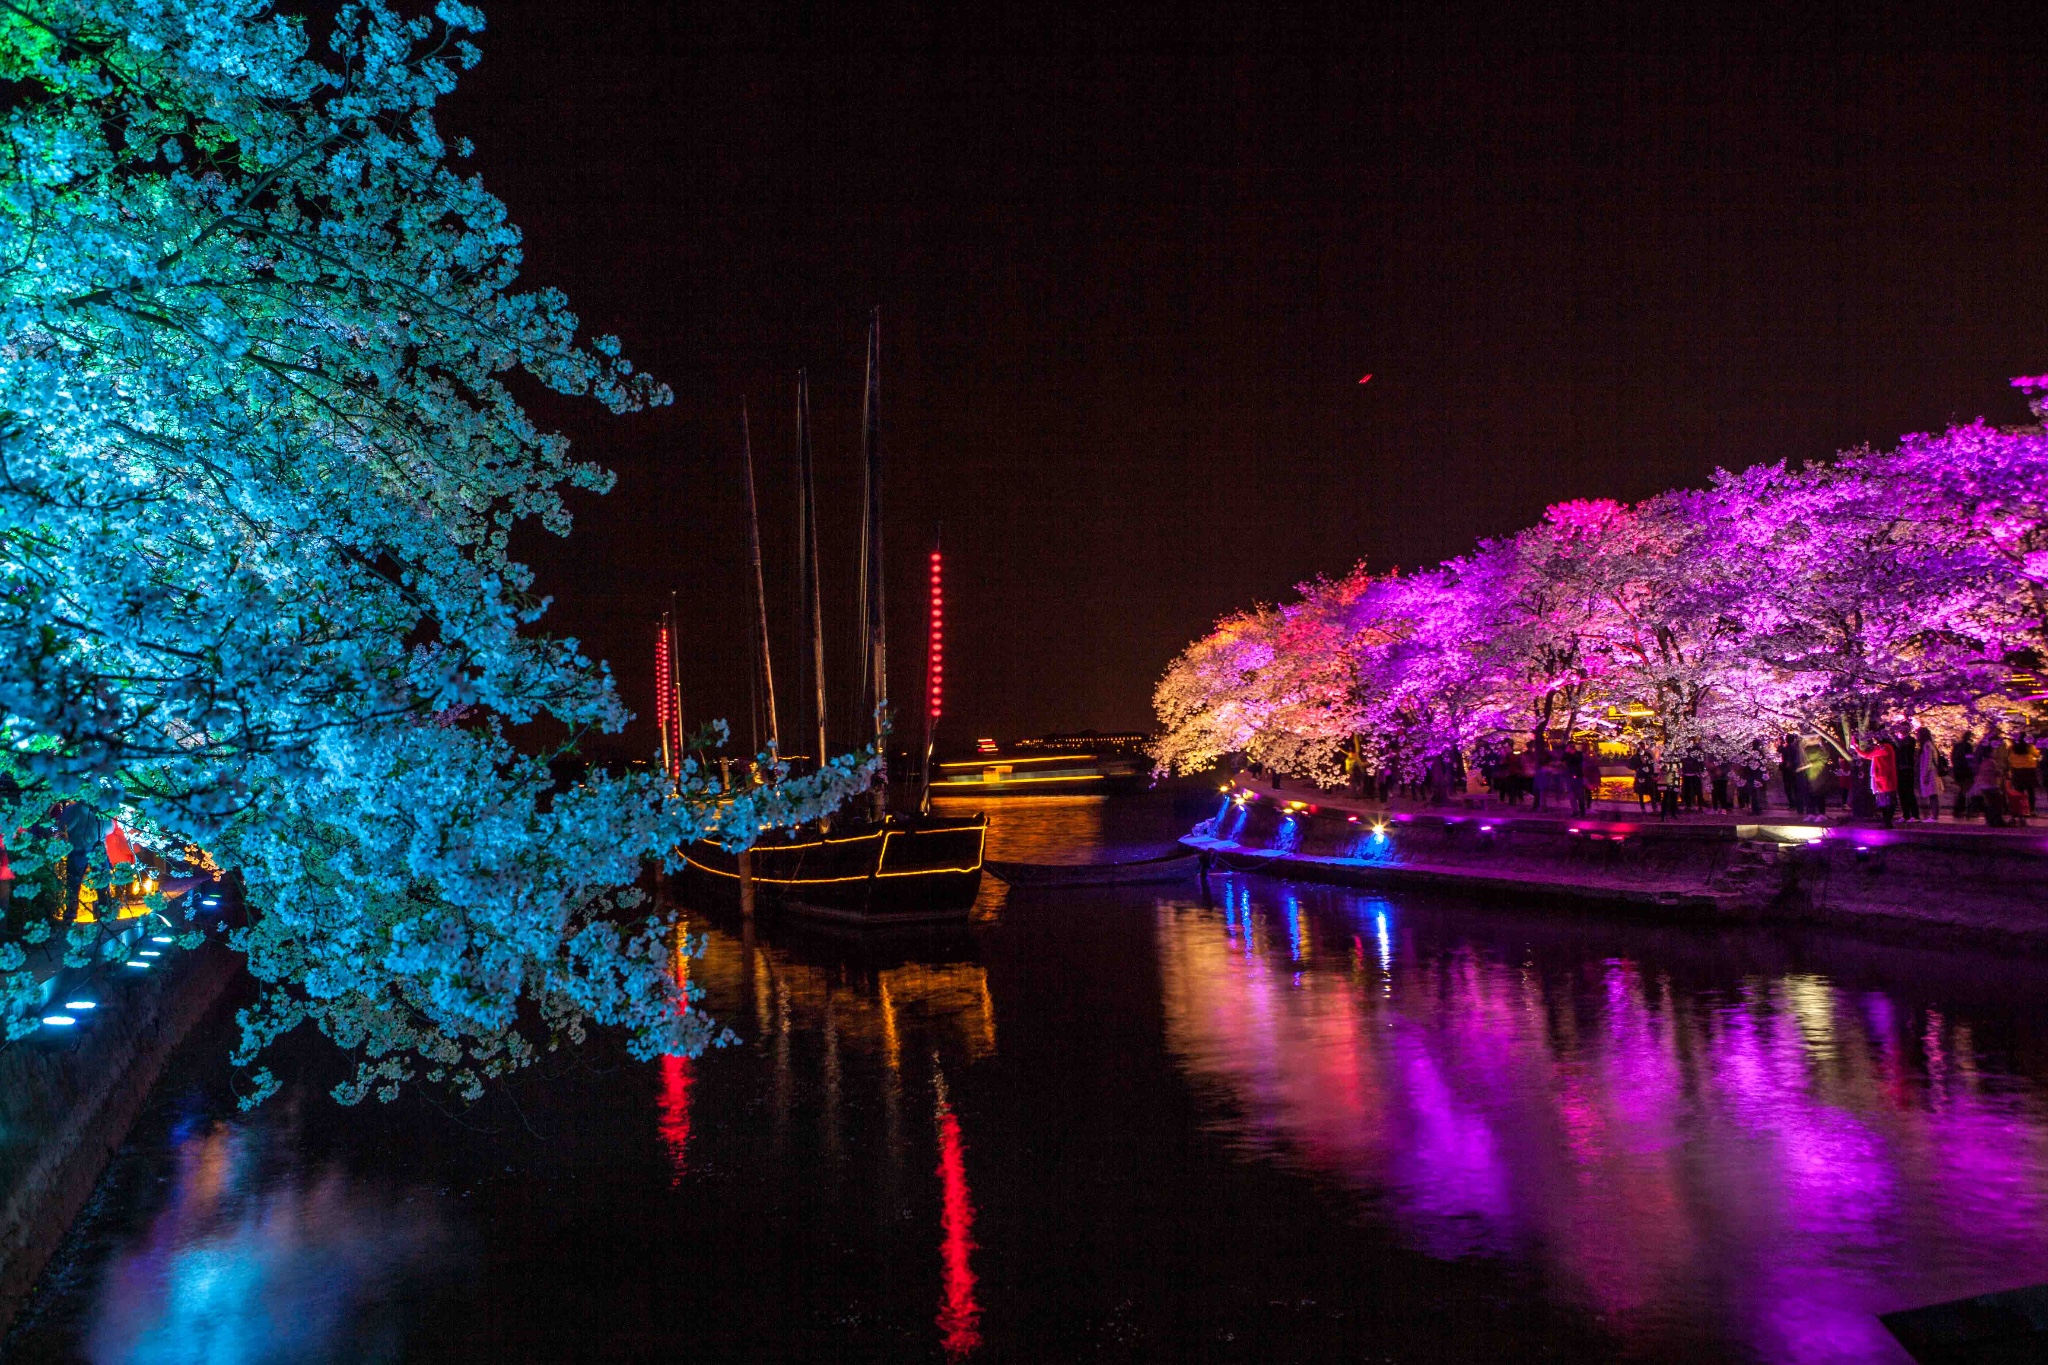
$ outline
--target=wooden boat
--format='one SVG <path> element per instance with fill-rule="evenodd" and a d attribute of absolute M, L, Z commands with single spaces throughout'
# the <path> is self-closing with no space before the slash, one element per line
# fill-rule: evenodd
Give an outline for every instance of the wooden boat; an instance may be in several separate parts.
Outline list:
<path fill-rule="evenodd" d="M 983 876 L 986 816 L 948 817 L 891 814 L 882 821 L 835 822 L 829 830 L 807 827 L 786 842 L 773 836 L 751 849 L 749 860 L 759 902 L 841 923 L 903 924 L 965 919 L 975 900 Z M 726 904 L 740 898 L 740 856 L 701 842 L 686 851 L 685 892 Z"/>
<path fill-rule="evenodd" d="M 886 770 L 878 778 L 857 818 L 836 817 L 783 838 L 772 834 L 744 858 L 701 840 L 685 851 L 685 892 L 718 900 L 740 900 L 742 880 L 751 880 L 756 901 L 843 924 L 896 925 L 966 919 L 979 892 L 987 816 L 933 816 L 921 789 L 913 811 L 890 811 Z M 861 553 L 862 701 L 871 707 L 876 751 L 886 752 L 887 660 L 883 598 L 879 397 L 879 311 L 870 321 L 863 414 L 865 488 Z M 807 634 L 817 755 L 827 754 L 826 697 L 814 484 L 807 383 L 799 373 L 797 414 L 800 502 L 799 538 L 800 632 Z M 765 699 L 767 750 L 780 750 L 749 436 L 745 438 L 746 503 L 756 609 L 755 697 Z M 940 664 L 934 553 L 934 622 L 930 647 L 925 744 L 927 779 Z M 805 689 L 799 686 L 796 706 L 801 715 Z"/>

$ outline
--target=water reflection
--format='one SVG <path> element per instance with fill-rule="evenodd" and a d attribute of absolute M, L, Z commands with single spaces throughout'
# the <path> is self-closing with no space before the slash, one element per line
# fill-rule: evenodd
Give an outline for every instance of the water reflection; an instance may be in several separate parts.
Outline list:
<path fill-rule="evenodd" d="M 963 1361 L 982 1347 L 981 1310 L 973 1261 L 975 1206 L 968 1178 L 966 1138 L 947 1085 L 946 1067 L 965 1068 L 997 1052 L 997 1019 L 986 968 L 971 958 L 972 939 L 918 940 L 907 945 L 914 958 L 882 947 L 812 941 L 796 926 L 744 923 L 704 929 L 702 954 L 686 966 L 713 1017 L 736 1022 L 747 1044 L 771 1060 L 772 1147 L 783 1152 L 796 1140 L 798 1096 L 815 1096 L 818 1116 L 816 1192 L 827 1201 L 838 1201 L 842 1186 L 873 1178 L 888 1209 L 936 1198 L 938 1296 L 932 1320 L 947 1360 Z M 935 1181 L 906 1190 L 903 1111 L 906 1089 L 930 1075 Z M 663 1130 L 681 1179 L 688 1110 L 674 1138 L 668 1120 L 670 1087 L 663 1085 Z M 878 1151 L 862 1139 L 878 1109 L 882 1132 Z M 860 1171 L 858 1157 L 873 1153 L 877 1170 Z M 675 1093 L 687 1097 L 686 1071 Z"/>
<path fill-rule="evenodd" d="M 106 1267 L 84 1353 L 90 1361 L 133 1365 L 201 1361 L 230 1365 L 291 1361 L 374 1361 L 400 1358 L 404 1286 L 442 1260 L 448 1237 L 430 1205 L 350 1178 L 337 1169 L 267 1171 L 259 1134 L 223 1123 L 177 1143 L 169 1202 L 139 1240 Z"/>
<path fill-rule="evenodd" d="M 2048 989 L 2037 968 L 1974 955 L 1899 952 L 1840 937 L 1626 923 L 1218 877 L 1213 902 L 1121 886 L 1020 892 L 997 922 L 938 939 L 848 945 L 779 920 L 689 919 L 706 952 L 676 963 L 738 1045 L 646 1067 L 593 1050 L 469 1115 L 418 1104 L 337 1109 L 322 1096 L 327 1046 L 306 1040 L 303 1123 L 284 1099 L 241 1117 L 220 1072 L 234 1022 L 225 1014 L 182 1057 L 5 1349 L 9 1361 L 156 1360 L 1165 1359 L 1901 1360 L 1874 1313 L 2048 1280 Z M 997 812 L 1010 859 L 1143 857 L 1182 817 L 1159 804 L 1053 799 Z M 433 1185 L 431 1196 L 349 1177 L 362 1170 Z"/>
<path fill-rule="evenodd" d="M 1540 960 L 1407 929 L 1385 900 L 1321 894 L 1312 909 L 1293 888 L 1225 882 L 1219 906 L 1161 901 L 1156 910 L 1168 1045 L 1192 1077 L 1226 1103 L 1219 1128 L 1237 1145 L 1336 1181 L 1411 1245 L 1439 1258 L 1483 1254 L 1532 1264 L 1562 1297 L 1594 1310 L 1640 1344 L 1734 1335 L 1767 1359 L 1900 1359 L 1874 1313 L 2048 1278 L 2048 1112 L 2037 1084 L 2002 1071 L 1963 1028 L 1874 991 L 1853 992 L 1810 972 L 1745 976 L 1733 992 L 1687 989 L 1630 958 Z"/>
<path fill-rule="evenodd" d="M 672 1185 L 679 1184 L 688 1171 L 688 1144 L 690 1132 L 690 1103 L 691 1061 L 685 1058 L 666 1056 L 659 1058 L 660 1079 L 657 1102 L 657 1130 L 668 1153 L 673 1173 Z"/>
<path fill-rule="evenodd" d="M 962 816 L 985 810 L 990 816 L 984 855 L 991 860 L 1045 863 L 1083 863 L 1099 858 L 1110 799 L 1102 795 L 1071 796 L 1014 796 L 994 799 L 934 798 L 933 805 L 937 814 Z"/>
<path fill-rule="evenodd" d="M 794 1040 L 818 1043 L 825 1080 L 835 1087 L 841 1083 L 841 1054 L 847 1050 L 882 1061 L 892 1073 L 902 1069 L 906 1046 L 972 1063 L 996 1051 L 996 1014 L 985 967 L 974 960 L 915 960 L 815 945 L 798 936 L 782 943 L 764 942 L 750 929 L 712 928 L 704 931 L 704 952 L 689 966 L 696 984 L 705 990 L 703 1005 L 716 1019 L 734 1022 L 753 1044 L 774 1049 L 778 1074 L 787 1084 Z M 938 957 L 929 942 L 911 946 Z"/>
<path fill-rule="evenodd" d="M 950 1360 L 963 1359 L 981 1346 L 980 1309 L 976 1294 L 976 1278 L 971 1261 L 975 1245 L 972 1234 L 975 1212 L 965 1168 L 965 1146 L 958 1118 L 952 1110 L 942 1070 L 934 1065 L 935 1115 L 939 1153 L 938 1175 L 942 1183 L 941 1226 L 942 1299 L 936 1317 L 942 1348 Z"/>

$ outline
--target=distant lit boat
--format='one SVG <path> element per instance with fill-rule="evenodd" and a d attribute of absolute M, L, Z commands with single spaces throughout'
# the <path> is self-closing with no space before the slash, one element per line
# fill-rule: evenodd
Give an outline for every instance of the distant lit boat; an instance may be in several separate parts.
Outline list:
<path fill-rule="evenodd" d="M 1028 795 L 1069 795 L 1102 794 L 1143 789 L 1149 781 L 1150 763 L 1143 755 L 1114 752 L 1066 752 L 1062 753 L 1014 755 L 986 754 L 970 759 L 939 763 L 930 788 L 935 798 Z"/>
<path fill-rule="evenodd" d="M 751 868 L 757 896 L 763 903 L 826 919 L 877 925 L 922 923 L 966 917 L 976 898 L 983 874 L 986 815 L 962 817 L 892 815 L 882 822 L 835 822 L 830 830 L 805 827 L 786 843 L 771 835 L 751 850 Z M 723 901 L 739 900 L 739 856 L 701 841 L 686 850 L 685 889 Z"/>

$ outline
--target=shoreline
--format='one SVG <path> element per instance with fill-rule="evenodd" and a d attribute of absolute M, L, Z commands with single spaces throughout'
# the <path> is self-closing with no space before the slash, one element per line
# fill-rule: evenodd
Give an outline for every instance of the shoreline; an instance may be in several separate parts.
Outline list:
<path fill-rule="evenodd" d="M 1599 906 L 1697 922 L 1826 925 L 1919 939 L 2048 952 L 2048 833 L 1929 823 L 1884 828 L 1786 818 L 1635 820 L 1528 813 L 1477 804 L 1415 811 L 1316 790 L 1267 790 L 1237 782 L 1220 793 L 1217 812 L 1179 840 L 1212 869 L 1363 887 L 1452 890 L 1468 894 Z"/>
<path fill-rule="evenodd" d="M 109 1159 L 123 1142 L 170 1057 L 241 972 L 242 958 L 219 943 L 211 941 L 184 957 L 179 970 L 160 973 L 124 992 L 116 1008 L 105 1010 L 93 1029 L 58 1047 L 25 1040 L 0 1053 L 0 1111 L 6 1111 L 0 1162 L 0 1335 L 5 1333 L 34 1289 L 40 1275 L 92 1193 Z M 9 1098 L 24 1101 L 38 1096 L 45 1101 L 35 1113 L 15 1114 Z"/>

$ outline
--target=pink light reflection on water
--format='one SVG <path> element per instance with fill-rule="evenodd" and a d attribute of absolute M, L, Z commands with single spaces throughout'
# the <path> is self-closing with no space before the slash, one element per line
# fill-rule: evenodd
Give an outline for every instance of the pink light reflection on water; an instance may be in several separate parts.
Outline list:
<path fill-rule="evenodd" d="M 1284 948 L 1244 953 L 1209 909 L 1161 903 L 1159 937 L 1169 1046 L 1199 1087 L 1231 1112 L 1216 1124 L 1237 1147 L 1337 1183 L 1417 1250 L 1441 1257 L 1482 1254 L 1534 1267 L 1566 1297 L 1644 1347 L 1734 1334 L 1762 1359 L 1806 1361 L 1904 1360 L 1874 1314 L 2048 1278 L 2048 1108 L 2038 1085 L 2009 1078 L 1989 1086 L 1965 1028 L 1809 973 L 1749 978 L 1729 994 L 1689 994 L 1622 958 L 1574 974 L 1491 960 L 1466 948 L 1418 954 L 1412 944 L 1391 964 L 1391 986 L 1360 981 L 1350 950 L 1293 962 Z M 1288 932 L 1275 908 L 1238 906 L 1240 941 L 1262 945 Z"/>

